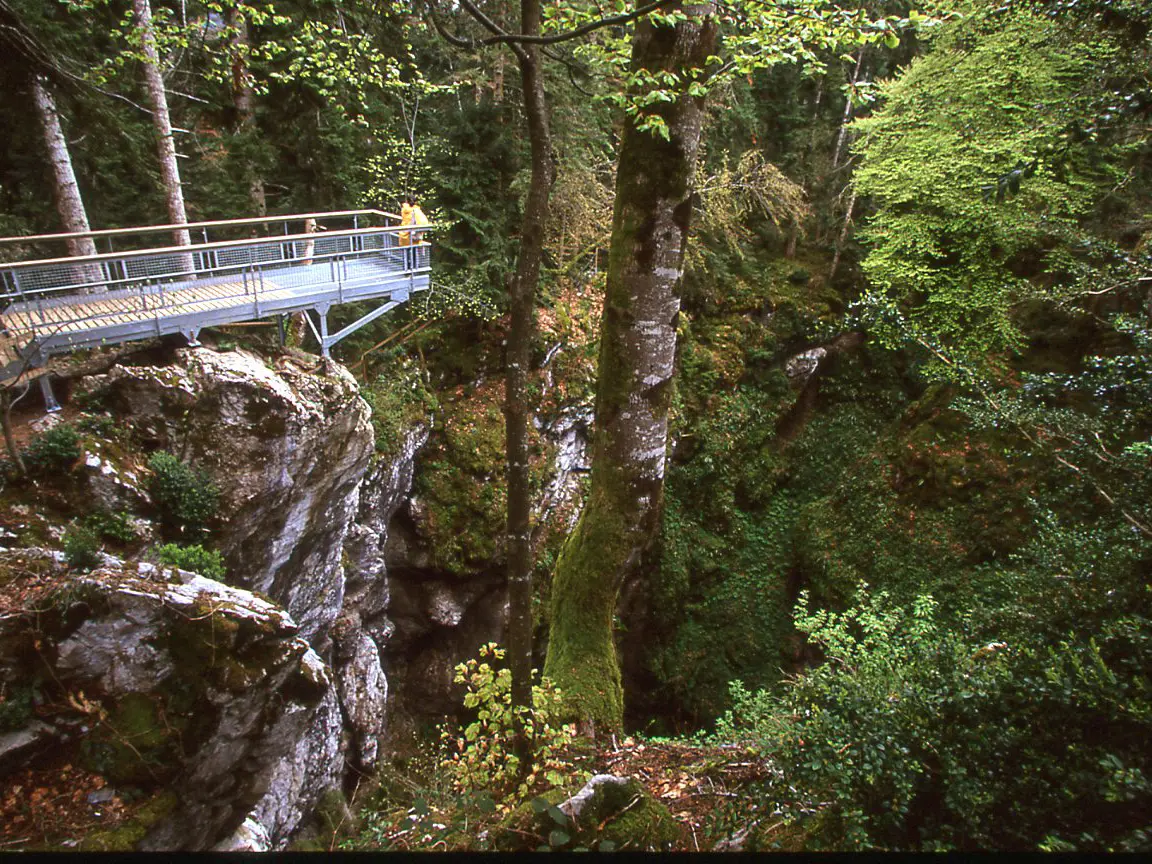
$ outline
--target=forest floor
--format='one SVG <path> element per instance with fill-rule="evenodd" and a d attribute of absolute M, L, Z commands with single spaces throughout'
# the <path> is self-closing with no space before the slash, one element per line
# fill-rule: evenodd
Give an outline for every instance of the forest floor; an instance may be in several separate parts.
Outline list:
<path fill-rule="evenodd" d="M 775 771 L 771 762 L 740 745 L 711 745 L 691 741 L 612 736 L 592 742 L 581 740 L 563 758 L 573 773 L 579 772 L 585 777 L 607 774 L 638 781 L 678 824 L 679 830 L 666 851 L 740 851 L 749 848 L 802 851 L 804 831 L 777 814 L 795 802 L 768 801 Z M 540 829 L 507 821 L 526 801 L 507 801 L 497 810 L 482 811 L 461 803 L 467 801 L 426 758 L 432 754 L 426 750 L 421 758 L 404 765 L 382 766 L 382 773 L 356 795 L 352 806 L 359 814 L 358 827 L 345 824 L 310 838 L 308 850 L 403 851 L 473 851 L 491 848 L 492 838 L 510 831 L 520 836 L 518 844 L 495 846 L 506 851 L 547 849 L 552 837 L 534 833 Z M 595 848 L 607 823 L 616 821 L 610 815 L 589 840 L 585 830 L 580 841 Z M 555 797 L 556 792 L 542 793 L 544 800 L 556 802 L 578 791 L 581 784 L 568 787 L 566 796 Z M 619 851 L 633 848 L 628 840 L 620 839 Z"/>
<path fill-rule="evenodd" d="M 681 841 L 672 851 L 716 851 L 718 846 L 738 852 L 741 845 L 739 830 L 732 839 L 726 827 L 736 815 L 730 808 L 733 803 L 747 797 L 752 788 L 768 780 L 771 770 L 768 762 L 738 745 L 700 745 L 660 740 L 639 740 L 627 737 L 618 743 L 613 737 L 609 747 L 596 754 L 592 762 L 594 772 L 638 779 L 651 794 L 665 806 L 684 829 Z M 759 843 L 778 843 L 781 849 L 800 848 L 781 820 L 780 824 L 767 826 L 757 831 Z M 745 820 L 736 818 L 737 826 Z"/>

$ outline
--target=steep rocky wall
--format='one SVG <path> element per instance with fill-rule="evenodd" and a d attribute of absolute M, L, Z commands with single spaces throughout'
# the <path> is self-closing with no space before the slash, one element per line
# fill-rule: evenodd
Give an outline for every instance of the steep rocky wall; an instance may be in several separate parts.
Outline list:
<path fill-rule="evenodd" d="M 24 745 L 15 749 L 0 742 L 6 769 L 12 770 L 47 750 L 100 773 L 111 783 L 102 800 L 118 798 L 118 787 L 132 787 L 166 804 L 123 830 L 137 848 L 147 850 L 204 850 L 233 830 L 265 793 L 264 777 L 290 750 L 294 737 L 280 733 L 289 717 L 312 713 L 332 687 L 323 662 L 303 639 L 294 620 L 278 606 L 251 593 L 187 572 L 105 559 L 105 565 L 85 576 L 67 573 L 58 553 L 35 550 L 0 550 L 0 568 L 7 589 L 19 584 L 26 608 L 0 615 L 0 680 L 6 692 L 35 692 L 22 732 Z M 118 845 L 98 834 L 83 839 L 92 850 Z"/>
<path fill-rule="evenodd" d="M 204 348 L 178 350 L 172 364 L 115 366 L 107 374 L 84 379 L 79 388 L 80 394 L 99 399 L 146 438 L 209 471 L 223 492 L 219 543 L 235 581 L 275 599 L 298 620 L 305 638 L 317 637 L 333 622 L 342 606 L 344 588 L 340 560 L 344 537 L 357 506 L 359 488 L 372 453 L 373 437 L 368 410 L 352 377 L 339 365 L 287 354 L 268 361 L 244 350 L 218 352 Z"/>
<path fill-rule="evenodd" d="M 264 794 L 251 808 L 244 826 L 222 848 L 281 848 L 328 790 L 342 788 L 349 763 L 361 771 L 372 768 L 383 729 L 388 688 L 380 663 L 378 643 L 360 622 L 362 607 L 369 618 L 380 613 L 389 598 L 383 572 L 365 568 L 351 580 L 352 597 L 346 595 L 345 562 L 355 559 L 356 542 L 371 545 L 371 532 L 352 528 L 375 443 L 368 410 L 352 377 L 340 366 L 315 358 L 286 354 L 267 360 L 245 351 L 220 352 L 204 348 L 178 350 L 166 364 L 120 365 L 80 383 L 79 393 L 106 406 L 134 430 L 138 439 L 169 450 L 210 473 L 221 492 L 220 518 L 214 535 L 228 566 L 228 581 L 268 596 L 299 621 L 301 635 L 323 656 L 332 674 L 317 703 L 285 710 L 268 729 L 282 754 L 255 773 Z M 344 545 L 351 529 L 354 533 L 348 554 Z"/>
<path fill-rule="evenodd" d="M 252 597 L 259 596 L 295 627 L 294 637 L 316 657 L 318 683 L 307 700 L 282 697 L 278 709 L 262 712 L 258 735 L 237 718 L 254 709 L 245 693 L 220 697 L 221 727 L 208 774 L 188 779 L 205 785 L 228 764 L 244 784 L 219 779 L 221 807 L 187 825 L 177 819 L 151 829 L 145 846 L 154 849 L 216 848 L 231 851 L 284 849 L 329 790 L 347 789 L 360 773 L 371 772 L 383 753 L 408 749 L 413 731 L 460 709 L 451 670 L 485 642 L 501 639 L 506 613 L 502 562 L 494 559 L 467 573 L 438 569 L 421 502 L 410 496 L 419 454 L 430 438 L 431 418 L 414 424 L 377 459 L 368 407 L 348 373 L 334 364 L 291 352 L 267 358 L 243 350 L 226 352 L 198 348 L 147 351 L 73 383 L 71 396 L 86 430 L 115 428 L 115 435 L 84 433 L 81 458 L 57 482 L 72 500 L 130 514 L 139 542 L 125 554 L 146 556 L 158 533 L 148 492 L 148 454 L 162 448 L 210 474 L 222 495 L 211 543 L 225 553 L 228 583 Z M 556 460 L 536 508 L 559 525 L 578 512 L 587 412 L 575 411 L 539 428 Z M 146 630 L 156 622 L 129 611 L 101 622 L 104 644 L 134 643 L 132 664 L 107 673 L 117 681 L 130 674 L 137 692 L 150 693 L 171 675 L 170 661 L 150 650 Z M 37 512 L 32 500 L 11 507 L 23 525 Z M 58 544 L 64 532 L 46 519 L 43 535 Z M 23 737 L 33 749 L 45 731 L 32 726 Z M 71 642 L 62 662 L 85 650 Z M 124 696 L 102 685 L 112 706 Z"/>

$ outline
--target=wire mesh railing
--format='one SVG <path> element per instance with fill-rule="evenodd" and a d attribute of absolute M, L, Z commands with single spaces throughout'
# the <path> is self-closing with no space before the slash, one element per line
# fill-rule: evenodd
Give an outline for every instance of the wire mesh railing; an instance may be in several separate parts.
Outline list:
<path fill-rule="evenodd" d="M 355 230 L 360 228 L 396 226 L 400 221 L 399 215 L 377 210 L 353 210 L 284 215 L 241 219 L 205 221 L 184 224 L 119 228 L 84 232 L 6 237 L 0 237 L 0 261 L 13 261 L 57 258 L 71 254 L 77 240 L 90 240 L 95 254 L 111 254 L 145 250 L 164 246 L 203 245 L 230 240 L 263 239 L 310 233 L 317 230 Z"/>
<path fill-rule="evenodd" d="M 22 324 L 49 325 L 66 317 L 73 323 L 119 315 L 132 309 L 153 313 L 201 302 L 207 287 L 213 301 L 233 299 L 239 303 L 251 302 L 258 316 L 261 295 L 271 292 L 306 294 L 310 288 L 336 289 L 336 302 L 343 302 L 342 290 L 379 280 L 382 275 L 420 271 L 429 268 L 429 244 L 402 245 L 400 235 L 404 229 L 396 227 L 296 235 L 272 239 L 220 242 L 193 247 L 170 247 L 126 254 L 111 254 L 0 265 L 0 315 L 17 316 Z M 79 315 L 65 315 L 65 307 L 74 307 Z"/>
<path fill-rule="evenodd" d="M 69 350 L 179 332 L 193 337 L 201 328 L 312 308 L 325 311 L 330 305 L 389 296 L 388 309 L 429 284 L 430 246 L 423 237 L 433 226 L 384 225 L 331 230 L 311 216 L 290 218 L 307 227 L 307 232 L 83 256 L 0 263 L 0 378 L 10 378 L 46 361 L 47 356 Z M 338 336 L 321 339 L 325 353 Z"/>

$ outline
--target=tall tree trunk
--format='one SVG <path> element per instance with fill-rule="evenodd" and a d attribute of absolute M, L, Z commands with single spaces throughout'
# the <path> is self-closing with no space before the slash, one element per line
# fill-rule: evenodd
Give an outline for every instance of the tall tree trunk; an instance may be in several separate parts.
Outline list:
<path fill-rule="evenodd" d="M 21 476 L 27 475 L 27 468 L 19 448 L 16 443 L 11 420 L 12 405 L 11 386 L 0 387 L 0 427 L 2 427 L 4 439 L 9 456 Z"/>
<path fill-rule="evenodd" d="M 54 178 L 54 198 L 61 225 L 65 231 L 72 233 L 85 233 L 91 230 L 75 175 L 69 150 L 62 128 L 58 111 L 47 82 L 42 76 L 32 75 L 30 85 L 31 93 L 42 129 L 45 143 Z M 73 256 L 93 255 L 98 253 L 92 237 L 80 237 L 66 240 L 69 254 Z"/>
<path fill-rule="evenodd" d="M 169 222 L 174 225 L 186 224 L 187 220 L 169 110 L 161 70 L 149 0 L 133 0 L 133 7 L 144 53 L 143 75 L 152 113 L 162 180 L 165 190 Z M 175 230 L 172 235 L 175 245 L 182 246 L 192 245 L 188 230 Z M 188 255 L 187 269 L 191 269 L 191 257 Z"/>
<path fill-rule="evenodd" d="M 850 92 L 846 101 L 841 124 L 834 150 L 831 167 L 833 172 L 839 167 L 842 153 L 847 140 L 848 131 L 853 112 L 853 105 Z M 861 46 L 858 52 L 857 62 L 850 82 L 853 88 L 857 86 L 861 79 L 864 58 L 867 46 Z"/>
<path fill-rule="evenodd" d="M 233 61 L 232 66 L 232 91 L 234 107 L 237 113 L 237 131 L 248 138 L 254 137 L 256 133 L 254 98 L 247 66 L 250 44 L 247 18 L 236 8 L 230 8 L 227 14 L 227 20 L 232 32 Z M 249 158 L 245 166 L 245 174 L 253 216 L 262 217 L 267 215 L 267 208 L 264 181 L 258 166 Z"/>
<path fill-rule="evenodd" d="M 529 482 L 527 379 L 530 370 L 532 345 L 535 332 L 535 303 L 546 229 L 550 212 L 550 193 L 555 177 L 548 112 L 538 45 L 523 45 L 518 54 L 531 154 L 531 178 L 523 215 L 517 267 L 511 291 L 510 327 L 508 336 L 505 405 L 508 500 L 507 505 L 507 556 L 509 615 L 507 644 L 510 670 L 512 674 L 512 705 L 531 706 L 532 615 L 532 560 L 530 540 L 531 492 Z M 521 0 L 521 32 L 533 37 L 541 32 L 541 8 L 539 0 Z M 528 767 L 523 735 L 517 735 L 522 765 Z"/>
<path fill-rule="evenodd" d="M 682 93 L 677 100 L 658 109 L 669 130 L 669 141 L 626 125 L 620 154 L 604 310 L 601 328 L 590 497 L 579 522 L 560 555 L 553 578 L 551 627 L 545 673 L 564 691 L 567 711 L 579 721 L 585 733 L 622 726 L 623 698 L 619 663 L 613 637 L 613 618 L 620 586 L 655 534 L 662 498 L 670 391 L 674 365 L 680 284 L 692 203 L 692 183 L 703 118 L 703 100 Z M 632 49 L 632 67 L 656 71 L 702 68 L 715 47 L 717 32 L 712 3 L 668 7 L 683 10 L 689 17 L 672 28 L 645 20 L 638 23 Z"/>
<path fill-rule="evenodd" d="M 857 196 L 857 190 L 853 187 L 850 193 L 849 199 L 841 229 L 839 233 L 835 248 L 833 259 L 830 265 L 828 279 L 830 283 L 835 276 L 851 224 Z"/>

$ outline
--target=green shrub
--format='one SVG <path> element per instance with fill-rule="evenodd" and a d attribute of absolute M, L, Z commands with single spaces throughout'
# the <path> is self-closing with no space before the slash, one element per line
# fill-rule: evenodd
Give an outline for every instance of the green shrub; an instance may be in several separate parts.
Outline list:
<path fill-rule="evenodd" d="M 136 530 L 132 523 L 130 514 L 126 510 L 113 513 L 105 510 L 98 510 L 88 516 L 85 520 L 85 525 L 90 528 L 102 538 L 124 544 L 132 543 L 138 539 Z"/>
<path fill-rule="evenodd" d="M 81 571 L 91 570 L 100 564 L 100 548 L 99 537 L 95 531 L 86 525 L 80 524 L 74 524 L 64 536 L 63 547 L 66 562 L 70 568 Z"/>
<path fill-rule="evenodd" d="M 385 458 L 397 455 L 406 435 L 417 423 L 424 422 L 439 407 L 436 398 L 426 385 L 417 366 L 401 360 L 390 364 L 387 373 L 379 375 L 371 384 L 364 384 L 361 388 L 361 395 L 371 408 L 371 419 L 375 433 L 375 446 L 378 454 Z"/>
<path fill-rule="evenodd" d="M 157 547 L 156 552 L 161 563 L 197 573 L 207 578 L 221 581 L 226 575 L 226 570 L 221 553 L 216 550 L 209 550 L 200 545 L 181 546 L 176 544 L 165 544 Z"/>
<path fill-rule="evenodd" d="M 23 727 L 33 716 L 34 686 L 20 686 L 13 688 L 6 684 L 0 684 L 0 733 L 17 730 Z"/>
<path fill-rule="evenodd" d="M 376 777 L 379 785 L 359 814 L 362 827 L 357 837 L 340 844 L 347 850 L 416 851 L 492 851 L 496 849 L 532 849 L 549 841 L 549 831 L 571 822 L 552 805 L 562 801 L 590 776 L 572 763 L 573 726 L 552 726 L 549 716 L 559 708 L 560 693 L 547 681 L 533 687 L 533 709 L 524 716 L 534 765 L 523 778 L 514 749 L 510 670 L 499 667 L 506 653 L 491 642 L 480 649 L 479 656 L 456 666 L 455 682 L 466 686 L 464 704 L 475 718 L 459 729 L 441 728 L 439 742 L 424 741 L 416 757 L 380 765 Z M 553 813 L 542 833 L 535 824 L 543 806 Z M 572 838 L 565 832 L 564 841 L 550 844 L 560 848 Z"/>
<path fill-rule="evenodd" d="M 736 707 L 719 723 L 718 738 L 756 742 L 779 768 L 780 775 L 762 792 L 807 830 L 812 845 L 822 849 L 948 850 L 953 849 L 1142 851 L 1152 847 L 1145 816 L 1152 804 L 1152 762 L 1146 746 L 1152 723 L 1148 669 L 1152 651 L 1149 621 L 1128 616 L 1105 626 L 1095 637 L 1073 636 L 1056 644 L 1032 645 L 999 641 L 969 642 L 937 621 L 935 602 L 925 595 L 907 609 L 892 606 L 884 592 L 868 597 L 863 590 L 846 613 L 809 612 L 805 596 L 797 606 L 796 625 L 824 650 L 826 663 L 791 681 L 778 696 L 734 688 Z"/>
<path fill-rule="evenodd" d="M 76 429 L 68 423 L 62 423 L 42 433 L 32 440 L 24 455 L 28 469 L 33 473 L 44 475 L 62 473 L 70 468 L 81 455 L 80 437 Z"/>
<path fill-rule="evenodd" d="M 486 790 L 498 798 L 514 794 L 520 801 L 539 788 L 562 786 L 569 778 L 571 767 L 563 760 L 563 753 L 575 736 L 574 725 L 552 725 L 551 718 L 560 708 L 562 695 L 547 679 L 532 688 L 532 709 L 522 714 L 532 756 L 532 765 L 524 778 L 520 777 L 520 761 L 513 751 L 515 712 L 511 704 L 511 671 L 506 668 L 496 669 L 491 662 L 502 662 L 506 652 L 491 642 L 480 648 L 479 656 L 456 666 L 454 681 L 467 687 L 463 706 L 476 710 L 476 718 L 458 734 L 443 729 L 441 737 L 447 746 L 447 756 L 440 762 L 460 794 Z"/>
<path fill-rule="evenodd" d="M 149 486 L 149 491 L 157 508 L 162 527 L 170 534 L 183 540 L 198 541 L 204 537 L 209 523 L 216 514 L 219 500 L 219 491 L 205 471 L 191 467 L 168 452 L 157 452 L 149 459 L 149 467 L 153 473 Z"/>
<path fill-rule="evenodd" d="M 119 436 L 124 427 L 117 423 L 116 419 L 109 414 L 91 415 L 83 415 L 78 421 L 78 427 L 84 431 L 105 439 L 113 439 Z"/>

